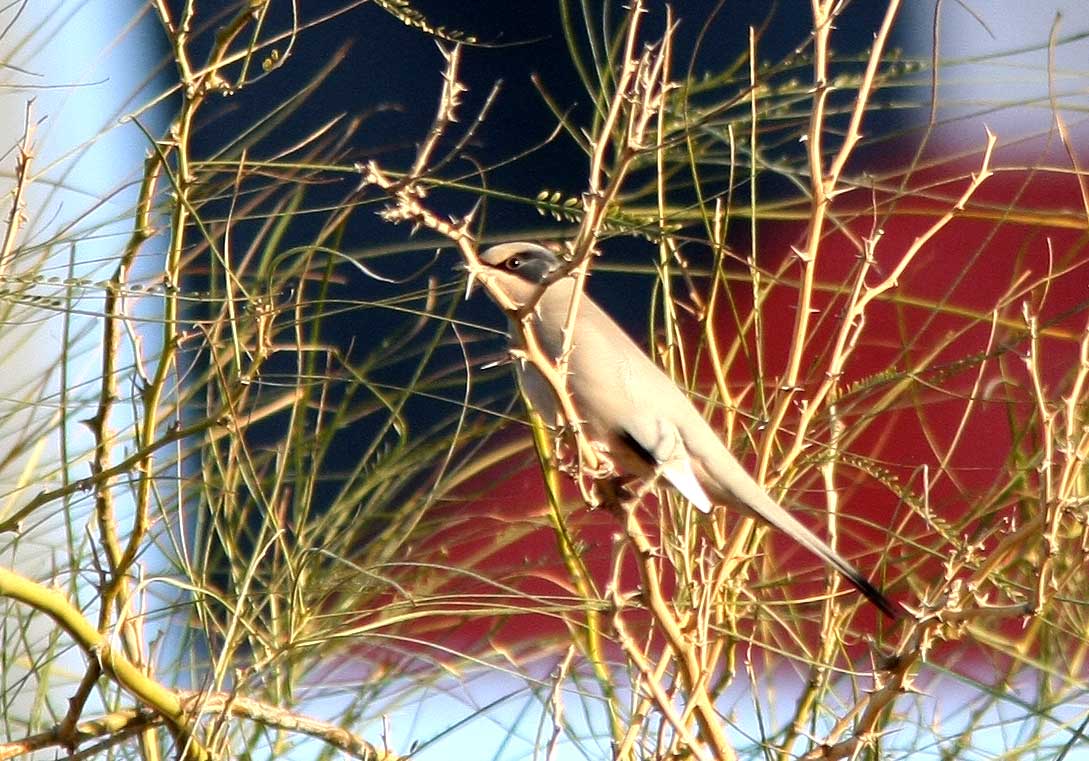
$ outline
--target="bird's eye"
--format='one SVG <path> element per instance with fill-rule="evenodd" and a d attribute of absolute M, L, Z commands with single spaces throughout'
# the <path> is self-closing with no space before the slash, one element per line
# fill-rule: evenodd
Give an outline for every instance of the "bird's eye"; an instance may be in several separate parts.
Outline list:
<path fill-rule="evenodd" d="M 505 266 L 510 270 L 517 270 L 522 265 L 523 261 L 519 256 L 514 256 L 505 261 Z"/>

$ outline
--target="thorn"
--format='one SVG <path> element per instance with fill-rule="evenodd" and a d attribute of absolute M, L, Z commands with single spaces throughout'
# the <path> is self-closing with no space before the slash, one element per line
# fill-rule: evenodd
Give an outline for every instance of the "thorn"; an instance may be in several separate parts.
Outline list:
<path fill-rule="evenodd" d="M 472 295 L 480 275 L 485 270 L 478 264 L 474 262 L 472 263 L 466 263 L 465 268 L 467 272 L 467 278 L 464 297 L 467 301 Z"/>

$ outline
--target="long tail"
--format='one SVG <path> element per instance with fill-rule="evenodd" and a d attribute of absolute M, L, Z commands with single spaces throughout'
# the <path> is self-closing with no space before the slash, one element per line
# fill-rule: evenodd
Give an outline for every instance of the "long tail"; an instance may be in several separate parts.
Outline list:
<path fill-rule="evenodd" d="M 727 461 L 715 457 L 716 471 L 707 473 L 726 494 L 713 497 L 727 496 L 730 503 L 740 505 L 771 526 L 787 535 L 840 573 L 870 601 L 892 620 L 896 620 L 903 612 L 902 607 L 891 601 L 874 585 L 854 567 L 768 495 L 732 456 L 728 455 Z"/>
<path fill-rule="evenodd" d="M 757 486 L 760 496 L 745 502 L 758 516 L 776 529 L 783 532 L 840 573 L 871 602 L 892 620 L 897 620 L 903 611 L 899 605 L 891 601 L 858 570 L 775 501 Z"/>

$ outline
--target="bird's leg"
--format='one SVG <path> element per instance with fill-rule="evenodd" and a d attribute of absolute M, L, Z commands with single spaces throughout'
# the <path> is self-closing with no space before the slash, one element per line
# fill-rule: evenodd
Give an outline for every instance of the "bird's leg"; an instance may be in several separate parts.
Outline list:
<path fill-rule="evenodd" d="M 597 467 L 590 467 L 581 456 L 581 450 L 576 449 L 576 457 L 575 461 L 566 466 L 566 471 L 574 477 L 586 477 L 597 480 L 616 474 L 617 470 L 609 454 L 607 447 L 597 441 L 587 438 L 597 459 Z M 585 433 L 568 425 L 557 433 L 558 445 L 570 441 Z M 568 459 L 565 457 L 559 460 L 564 462 Z"/>
<path fill-rule="evenodd" d="M 594 480 L 600 480 L 616 474 L 617 470 L 606 446 L 599 442 L 591 439 L 590 443 L 597 457 L 598 461 L 597 467 L 592 468 L 580 460 L 578 464 L 580 473 Z"/>
<path fill-rule="evenodd" d="M 597 460 L 597 467 L 589 467 L 581 457 L 581 450 L 576 449 L 576 458 L 572 461 L 565 457 L 557 457 L 560 470 L 571 477 L 575 481 L 584 503 L 591 509 L 616 501 L 618 492 L 609 482 L 617 478 L 617 469 L 609 456 L 607 447 L 599 442 L 589 439 Z M 564 446 L 573 436 L 577 436 L 569 426 L 557 434 L 556 444 L 557 448 Z"/>

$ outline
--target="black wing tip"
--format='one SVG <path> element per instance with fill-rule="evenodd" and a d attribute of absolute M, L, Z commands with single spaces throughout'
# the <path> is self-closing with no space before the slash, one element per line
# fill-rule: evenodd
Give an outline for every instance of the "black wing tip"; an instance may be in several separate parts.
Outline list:
<path fill-rule="evenodd" d="M 864 596 L 892 621 L 897 621 L 904 615 L 905 611 L 901 605 L 887 598 L 883 592 L 861 575 L 856 576 L 852 575 L 849 580 Z"/>

